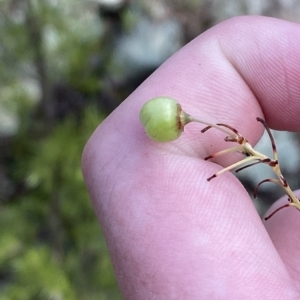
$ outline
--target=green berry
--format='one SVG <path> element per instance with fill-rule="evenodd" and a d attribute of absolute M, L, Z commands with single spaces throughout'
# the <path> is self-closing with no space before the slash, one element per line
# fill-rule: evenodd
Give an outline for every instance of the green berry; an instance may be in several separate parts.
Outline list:
<path fill-rule="evenodd" d="M 184 130 L 184 126 L 191 121 L 189 117 L 182 109 L 180 104 L 172 98 L 164 97 L 158 97 L 150 100 L 144 104 L 139 114 L 139 118 L 148 136 L 152 139 L 158 142 L 166 142 L 174 140 L 178 138 Z"/>

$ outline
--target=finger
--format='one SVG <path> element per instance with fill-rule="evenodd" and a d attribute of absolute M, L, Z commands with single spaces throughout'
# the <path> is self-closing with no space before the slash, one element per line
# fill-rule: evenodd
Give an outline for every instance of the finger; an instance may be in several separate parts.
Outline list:
<path fill-rule="evenodd" d="M 215 132 L 199 136 L 199 126 L 190 125 L 180 140 L 167 144 L 156 144 L 147 139 L 138 121 L 139 108 L 146 100 L 159 95 L 170 96 L 180 100 L 185 110 L 210 122 L 228 123 L 239 129 L 251 142 L 257 141 L 263 130 L 255 121 L 255 117 L 265 115 L 272 126 L 279 126 L 280 112 L 273 116 L 267 110 L 277 104 L 276 99 L 267 97 L 273 88 L 292 90 L 294 81 L 283 82 L 269 74 L 273 72 L 281 74 L 277 62 L 276 51 L 268 51 L 276 46 L 280 56 L 282 51 L 291 52 L 286 46 L 278 47 L 279 40 L 285 38 L 294 39 L 300 26 L 277 20 L 254 17 L 230 20 L 205 33 L 176 54 L 161 67 L 114 112 L 96 131 L 87 145 L 83 158 L 83 168 L 88 188 L 111 251 L 120 285 L 126 297 L 133 299 L 174 294 L 179 298 L 200 299 L 216 293 L 214 297 L 242 296 L 244 292 L 269 297 L 274 299 L 296 293 L 284 266 L 281 262 L 258 217 L 245 190 L 231 174 L 225 174 L 209 183 L 205 179 L 221 167 L 198 159 L 222 143 L 223 135 Z M 264 73 L 269 83 L 271 76 L 275 81 L 272 87 L 252 84 L 250 88 L 244 79 L 255 77 L 258 72 Z M 283 127 L 287 129 L 296 128 L 295 121 L 283 121 Z M 294 65 L 287 63 L 283 72 L 294 70 Z M 261 67 L 266 55 L 269 69 Z M 291 96 L 288 102 L 297 105 L 297 99 Z M 268 29 L 272 26 L 276 35 L 270 35 Z M 259 46 L 262 41 L 265 46 L 264 52 Z M 282 109 L 281 117 L 287 116 Z"/>
<path fill-rule="evenodd" d="M 279 253 L 296 285 L 300 288 L 299 280 L 300 268 L 300 262 L 299 258 L 300 244 L 299 231 L 300 223 L 299 212 L 294 208 L 288 207 L 275 214 L 267 221 L 265 221 L 265 226 L 275 246 Z M 287 197 L 285 196 L 280 199 L 271 207 L 266 215 L 268 215 L 273 212 L 278 208 L 283 205 L 287 204 Z M 295 193 L 299 198 L 300 194 L 300 190 Z"/>

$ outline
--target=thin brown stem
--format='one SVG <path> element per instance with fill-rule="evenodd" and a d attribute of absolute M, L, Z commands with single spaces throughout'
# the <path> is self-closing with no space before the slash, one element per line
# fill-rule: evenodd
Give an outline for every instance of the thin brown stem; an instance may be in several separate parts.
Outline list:
<path fill-rule="evenodd" d="M 276 213 L 284 208 L 291 206 L 289 202 L 288 204 L 286 204 L 278 208 L 274 211 L 268 216 L 264 218 L 266 221 L 269 219 Z"/>
<path fill-rule="evenodd" d="M 205 125 L 206 125 L 208 126 L 201 130 L 202 133 L 204 133 L 208 130 L 212 128 L 218 129 L 219 130 L 227 134 L 228 136 L 235 137 L 236 135 L 229 131 L 224 128 L 217 126 L 219 125 L 212 124 L 208 122 L 203 121 L 198 119 L 196 119 L 192 117 L 192 121 L 204 124 Z"/>
<path fill-rule="evenodd" d="M 267 163 L 271 160 L 268 158 L 267 159 L 263 159 L 248 165 L 242 167 L 234 171 L 237 173 L 249 167 L 262 163 Z"/>
<path fill-rule="evenodd" d="M 277 161 L 278 159 L 278 155 L 276 147 L 276 144 L 273 136 L 270 130 L 265 121 L 261 118 L 257 117 L 256 120 L 263 124 L 269 136 L 271 143 L 273 154 L 273 160 Z"/>
<path fill-rule="evenodd" d="M 277 179 L 274 179 L 271 178 L 263 180 L 262 181 L 258 183 L 254 191 L 253 195 L 256 200 L 257 196 L 258 189 L 263 183 L 270 182 L 275 183 L 281 186 L 282 186 L 281 181 Z"/>

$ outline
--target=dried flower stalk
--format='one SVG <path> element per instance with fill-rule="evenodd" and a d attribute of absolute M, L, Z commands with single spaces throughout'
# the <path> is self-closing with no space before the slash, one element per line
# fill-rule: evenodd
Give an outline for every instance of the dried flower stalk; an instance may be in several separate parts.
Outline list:
<path fill-rule="evenodd" d="M 246 156 L 245 158 L 217 172 L 207 179 L 209 181 L 227 171 L 237 168 L 234 172 L 238 172 L 244 169 L 257 164 L 262 163 L 267 164 L 273 171 L 278 178 L 270 178 L 263 180 L 257 184 L 254 193 L 254 198 L 256 198 L 258 189 L 261 184 L 268 182 L 272 182 L 277 184 L 281 186 L 285 191 L 288 196 L 289 203 L 282 206 L 277 209 L 267 217 L 264 219 L 267 220 L 280 210 L 286 207 L 292 206 L 300 210 L 300 203 L 299 199 L 295 196 L 289 185 L 287 181 L 282 174 L 278 160 L 278 156 L 275 142 L 271 132 L 265 121 L 261 118 L 257 118 L 257 121 L 261 122 L 264 126 L 269 136 L 271 142 L 273 154 L 273 158 L 272 159 L 265 155 L 255 150 L 247 140 L 247 139 L 240 134 L 236 129 L 226 124 L 219 123 L 215 125 L 210 125 L 201 130 L 202 134 L 213 127 L 229 134 L 223 139 L 227 142 L 236 142 L 239 146 L 232 147 L 228 149 L 220 151 L 209 156 L 204 159 L 207 160 L 213 158 L 232 152 L 236 152 L 236 151 L 244 153 Z M 202 121 L 193 118 L 193 121 L 203 123 Z M 226 131 L 224 130 L 226 127 Z M 245 164 L 245 166 L 241 166 Z"/>
<path fill-rule="evenodd" d="M 151 99 L 145 103 L 141 109 L 139 117 L 147 135 L 153 140 L 157 142 L 167 142 L 175 140 L 183 133 L 185 125 L 194 122 L 198 122 L 207 126 L 200 132 L 204 133 L 209 129 L 214 128 L 219 130 L 226 134 L 225 141 L 238 144 L 237 146 L 217 152 L 205 158 L 205 160 L 213 158 L 232 152 L 242 152 L 247 157 L 217 172 L 207 179 L 209 181 L 227 171 L 235 169 L 238 172 L 252 166 L 260 163 L 267 164 L 273 171 L 277 178 L 270 178 L 263 180 L 257 184 L 254 193 L 256 199 L 258 189 L 262 183 L 271 182 L 280 185 L 285 191 L 288 196 L 288 203 L 278 208 L 265 219 L 266 220 L 273 216 L 277 212 L 283 208 L 291 206 L 296 207 L 300 212 L 300 200 L 294 194 L 281 172 L 275 142 L 271 132 L 265 121 L 260 118 L 256 120 L 263 124 L 269 136 L 272 145 L 273 157 L 272 159 L 265 155 L 255 150 L 247 140 L 235 128 L 223 123 L 214 124 L 195 118 L 183 111 L 181 105 L 175 100 L 169 97 L 157 97 Z"/>

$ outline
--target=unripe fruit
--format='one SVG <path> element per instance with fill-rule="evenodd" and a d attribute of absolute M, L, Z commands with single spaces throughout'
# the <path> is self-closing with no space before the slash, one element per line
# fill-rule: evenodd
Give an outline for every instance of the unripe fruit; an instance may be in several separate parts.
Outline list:
<path fill-rule="evenodd" d="M 166 142 L 174 140 L 178 138 L 184 130 L 184 126 L 191 121 L 190 116 L 183 111 L 179 103 L 177 103 L 174 99 L 167 97 L 158 97 L 150 100 L 144 104 L 140 112 L 139 118 L 148 136 L 152 139 L 158 142 Z"/>

